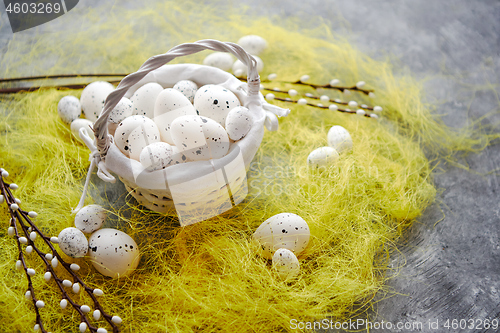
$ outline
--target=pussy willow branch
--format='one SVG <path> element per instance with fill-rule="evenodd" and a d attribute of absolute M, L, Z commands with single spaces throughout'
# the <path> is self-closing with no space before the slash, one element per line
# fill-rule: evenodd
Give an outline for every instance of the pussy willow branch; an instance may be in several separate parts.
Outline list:
<path fill-rule="evenodd" d="M 330 99 L 327 101 L 329 102 L 341 105 L 347 105 L 350 103 L 346 102 L 340 100 Z M 263 91 L 276 92 L 281 93 L 288 94 L 288 91 L 284 91 L 279 89 L 264 88 Z M 311 94 L 306 94 L 305 97 L 313 99 L 320 100 L 321 98 L 320 96 L 316 96 Z M 360 108 L 368 110 L 373 110 L 373 107 L 362 105 L 361 104 Z M 306 104 L 312 106 L 317 106 L 317 105 L 310 103 Z M 274 98 L 278 100 L 282 100 L 283 99 Z M 290 102 L 290 99 L 285 101 Z"/>
<path fill-rule="evenodd" d="M 10 188 L 10 184 L 6 183 L 2 175 L 2 170 L 0 170 L 0 192 L 3 196 L 9 208 L 9 212 L 11 217 L 10 226 L 14 228 L 14 233 L 18 247 L 19 255 L 19 259 L 21 263 L 28 281 L 28 289 L 31 295 L 36 315 L 36 323 L 39 327 L 42 333 L 48 333 L 43 325 L 39 309 L 37 305 L 38 300 L 32 283 L 31 276 L 28 272 L 28 268 L 23 251 L 20 239 L 22 236 L 18 227 L 18 223 L 22 232 L 27 241 L 26 246 L 32 246 L 33 249 L 45 264 L 45 271 L 50 273 L 62 295 L 62 299 L 66 299 L 71 306 L 80 314 L 81 322 L 85 322 L 88 328 L 92 332 L 98 332 L 99 328 L 92 325 L 87 316 L 81 309 L 82 305 L 75 302 L 64 288 L 62 279 L 58 277 L 51 262 L 50 263 L 45 254 L 36 246 L 35 241 L 38 237 L 31 239 L 30 233 L 34 231 L 45 243 L 50 249 L 51 254 L 65 269 L 71 275 L 73 283 L 79 283 L 92 300 L 94 304 L 94 309 L 99 310 L 103 318 L 109 323 L 113 330 L 113 333 L 119 333 L 119 328 L 112 320 L 113 316 L 106 313 L 94 294 L 94 289 L 88 286 L 71 268 L 71 264 L 66 262 L 56 250 L 52 244 L 51 237 L 45 236 L 43 233 L 30 218 L 30 213 L 21 209 L 14 196 Z M 17 210 L 12 208 L 14 204 L 18 206 Z M 27 221 L 27 225 L 22 221 Z"/>
<path fill-rule="evenodd" d="M 350 87 L 336 86 L 331 86 L 330 84 L 322 85 L 314 84 L 300 81 L 300 80 L 294 82 L 278 81 L 263 80 L 262 82 L 265 83 L 274 82 L 286 84 L 295 84 L 299 85 L 308 86 L 316 89 L 320 88 L 325 89 L 331 89 L 338 90 L 342 92 L 346 90 L 353 91 L 357 91 L 366 95 L 367 95 L 374 90 L 358 88 L 356 85 Z"/>

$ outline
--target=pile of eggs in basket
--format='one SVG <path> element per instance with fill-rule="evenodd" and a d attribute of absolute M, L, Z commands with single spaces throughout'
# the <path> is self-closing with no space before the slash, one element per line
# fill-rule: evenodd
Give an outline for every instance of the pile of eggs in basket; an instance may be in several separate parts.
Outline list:
<path fill-rule="evenodd" d="M 183 80 L 176 83 L 173 88 L 163 88 L 160 84 L 151 82 L 144 85 L 137 89 L 131 98 L 122 98 L 113 110 L 109 118 L 109 132 L 114 135 L 114 143 L 126 156 L 141 162 L 145 168 L 151 171 L 161 169 L 171 165 L 185 162 L 220 158 L 228 153 L 230 142 L 241 140 L 250 130 L 253 121 L 248 109 L 242 106 L 240 101 L 234 93 L 219 85 L 208 84 L 198 88 L 194 81 Z M 60 100 L 58 107 L 59 114 L 65 123 L 71 123 L 72 132 L 77 135 L 80 128 L 91 126 L 100 113 L 105 99 L 115 88 L 107 82 L 98 81 L 90 84 L 83 90 L 80 100 L 72 96 L 67 96 Z M 86 119 L 79 118 L 81 107 Z"/>
<path fill-rule="evenodd" d="M 226 155 L 231 141 L 237 141 L 245 137 L 250 130 L 252 123 L 252 118 L 248 109 L 242 106 L 237 96 L 229 90 L 219 85 L 209 84 L 198 88 L 195 82 L 187 80 L 183 80 L 176 83 L 173 88 L 164 88 L 157 83 L 148 83 L 139 88 L 128 101 L 125 97 L 113 111 L 110 119 L 116 126 L 114 133 L 114 142 L 125 155 L 140 162 L 147 169 L 152 171 L 164 168 L 171 165 L 191 161 L 207 160 L 220 158 Z"/>

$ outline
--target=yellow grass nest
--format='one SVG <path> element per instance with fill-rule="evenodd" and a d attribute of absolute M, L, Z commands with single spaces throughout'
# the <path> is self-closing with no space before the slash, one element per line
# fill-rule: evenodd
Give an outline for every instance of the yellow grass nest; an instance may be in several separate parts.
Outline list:
<path fill-rule="evenodd" d="M 420 83 L 408 76 L 394 77 L 390 63 L 370 59 L 320 23 L 313 28 L 299 30 L 293 20 L 284 22 L 240 15 L 221 15 L 225 9 L 198 4 L 192 7 L 166 1 L 150 9 L 121 10 L 116 6 L 109 12 L 73 11 L 80 21 L 78 27 L 58 30 L 32 38 L 27 34 L 15 34 L 0 62 L 1 77 L 76 73 L 133 72 L 150 56 L 162 53 L 180 43 L 209 38 L 236 42 L 243 35 L 254 34 L 265 37 L 270 47 L 260 56 L 266 65 L 261 77 L 277 72 L 279 80 L 295 81 L 303 74 L 310 74 L 311 82 L 324 84 L 336 77 L 348 86 L 362 80 L 377 93 L 374 99 L 353 92 L 350 98 L 334 91 L 321 91 L 316 93 L 383 106 L 382 120 L 378 120 L 300 105 L 272 102 L 292 109 L 290 116 L 280 119 L 279 132 L 267 132 L 249 171 L 249 195 L 245 201 L 223 215 L 183 228 L 171 217 L 144 210 L 129 197 L 125 206 L 110 210 L 117 228 L 134 237 L 143 257 L 134 275 L 119 279 L 104 278 L 84 259 L 75 260 L 83 268 L 78 272 L 88 284 L 105 291 L 99 301 L 107 311 L 122 317 L 121 332 L 255 332 L 292 331 L 291 320 L 312 321 L 327 318 L 340 322 L 368 309 L 375 294 L 384 288 L 387 259 L 397 239 L 433 201 L 436 193 L 432 180 L 432 167 L 426 155 L 448 156 L 454 152 L 479 149 L 488 144 L 488 138 L 466 129 L 455 131 L 447 128 L 424 101 Z M 37 223 L 47 235 L 57 235 L 61 229 L 74 225 L 71 210 L 78 202 L 88 165 L 88 149 L 73 137 L 57 115 L 57 103 L 65 94 L 80 96 L 81 90 L 49 90 L 1 96 L 0 137 L 0 166 L 10 171 L 10 179 L 20 186 L 16 193 L 23 209 L 38 211 Z M 311 243 L 299 257 L 301 268 L 298 278 L 290 283 L 282 281 L 267 261 L 258 256 L 250 236 L 265 219 L 282 212 L 296 213 L 308 222 L 311 232 Z M 0 324 L 4 332 L 30 332 L 35 324 L 33 305 L 24 298 L 27 282 L 23 271 L 16 271 L 17 245 L 6 233 L 9 220 L 6 204 L 0 207 L 0 276 Z M 61 296 L 52 281 L 45 282 L 41 273 L 33 277 L 35 288 L 46 304 L 41 313 L 46 328 L 52 332 L 76 332 L 80 319 L 75 310 L 59 308 Z M 354 142 L 354 152 L 341 155 L 339 162 L 324 172 L 313 172 L 306 167 L 306 159 L 311 150 L 327 145 L 326 134 L 332 125 L 341 125 L 350 132 Z M 208 51 L 176 62 L 201 63 Z M 40 261 L 33 255 L 26 260 L 39 272 L 45 271 Z M 62 27 L 73 27 L 68 13 L 59 19 Z M 72 82 L 43 80 L 32 84 L 52 85 Z M 86 200 L 110 207 L 106 197 Z M 291 89 L 288 84 L 265 84 L 271 88 Z M 82 304 L 89 301 L 83 292 L 74 297 Z M 311 88 L 301 87 L 300 93 L 313 92 Z"/>

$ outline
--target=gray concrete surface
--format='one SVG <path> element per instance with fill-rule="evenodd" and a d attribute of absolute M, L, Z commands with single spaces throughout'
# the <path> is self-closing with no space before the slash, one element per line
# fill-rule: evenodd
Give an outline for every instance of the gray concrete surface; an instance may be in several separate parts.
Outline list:
<path fill-rule="evenodd" d="M 401 253 L 393 256 L 394 277 L 388 282 L 389 298 L 380 295 L 372 322 L 406 323 L 411 326 L 401 329 L 373 329 L 372 332 L 492 332 L 496 330 L 478 327 L 481 321 L 488 318 L 500 320 L 500 229 L 499 188 L 500 145 L 495 144 L 478 154 L 473 154 L 460 161 L 468 164 L 472 173 L 452 165 L 441 164 L 442 171 L 435 175 L 436 185 L 442 189 L 436 202 L 408 232 L 400 247 Z M 497 114 L 482 122 L 491 126 L 490 131 L 499 131 L 495 123 L 499 121 L 500 37 L 500 2 L 496 0 L 473 1 L 463 0 L 360 0 L 312 1 L 246 0 L 242 4 L 251 5 L 251 11 L 263 15 L 294 15 L 304 18 L 305 22 L 316 16 L 333 19 L 331 26 L 346 36 L 363 51 L 377 59 L 391 58 L 400 72 L 411 70 L 418 78 L 427 78 L 426 91 L 431 101 L 438 103 L 438 113 L 445 115 L 444 119 L 449 126 L 460 127 L 469 121 L 496 110 Z M 0 56 L 11 35 L 5 24 L 5 14 L 2 8 L 0 36 Z M 475 320 L 472 328 L 457 329 L 443 327 L 448 319 L 452 325 L 452 319 L 462 320 Z M 97 1 L 81 1 L 80 5 L 88 6 L 107 5 Z M 428 325 L 438 321 L 439 327 Z M 470 89 L 473 84 L 480 89 Z"/>

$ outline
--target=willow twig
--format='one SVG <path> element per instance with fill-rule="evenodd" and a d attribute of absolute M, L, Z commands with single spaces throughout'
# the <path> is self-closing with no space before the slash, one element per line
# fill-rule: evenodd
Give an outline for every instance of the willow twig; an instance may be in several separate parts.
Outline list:
<path fill-rule="evenodd" d="M 91 288 L 84 282 L 76 272 L 80 267 L 76 264 L 66 262 L 57 251 L 52 244 L 58 242 L 57 237 L 49 237 L 45 235 L 31 219 L 38 215 L 34 212 L 23 211 L 20 207 L 20 201 L 14 197 L 12 190 L 17 189 L 17 185 L 6 183 L 4 178 L 8 176 L 8 172 L 0 168 L 0 204 L 4 201 L 7 203 L 11 217 L 9 231 L 9 235 L 15 236 L 19 252 L 18 261 L 16 265 L 19 269 L 23 269 L 28 281 L 28 289 L 25 296 L 32 299 L 36 315 L 36 322 L 35 327 L 39 329 L 43 333 L 48 333 L 44 327 L 40 312 L 40 309 L 44 307 L 44 302 L 37 298 L 35 290 L 33 286 L 31 277 L 36 274 L 35 270 L 28 267 L 22 245 L 26 245 L 25 251 L 28 253 L 35 251 L 38 256 L 44 263 L 46 272 L 44 276 L 47 281 L 53 278 L 62 295 L 62 302 L 67 302 L 79 313 L 81 321 L 80 327 L 87 329 L 95 333 L 106 333 L 106 329 L 97 327 L 92 324 L 87 315 L 91 311 L 89 306 L 76 303 L 65 289 L 65 281 L 69 281 L 75 293 L 79 292 L 80 286 L 84 289 L 93 302 L 94 309 L 99 311 L 102 316 L 109 324 L 112 327 L 113 333 L 119 333 L 119 327 L 116 325 L 121 322 L 121 318 L 106 313 L 96 297 L 102 295 L 102 290 Z M 72 283 L 68 280 L 64 280 L 59 277 L 54 269 L 59 263 L 63 266 L 72 279 Z M 40 238 L 49 247 L 50 251 L 45 253 L 36 245 L 35 240 Z"/>

